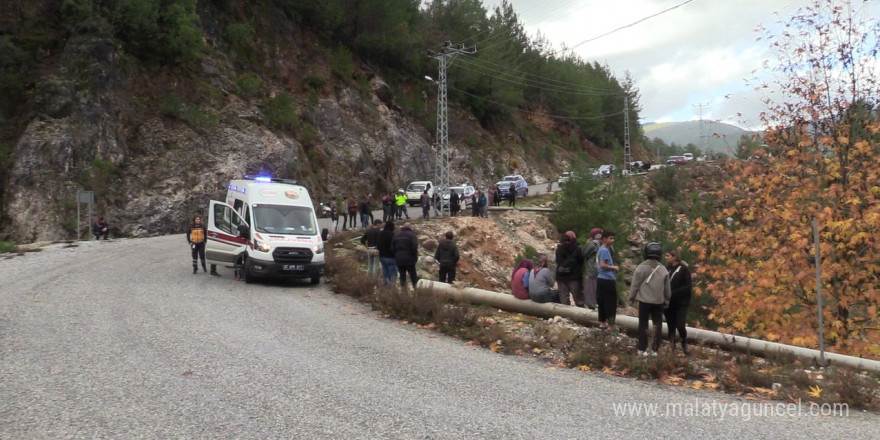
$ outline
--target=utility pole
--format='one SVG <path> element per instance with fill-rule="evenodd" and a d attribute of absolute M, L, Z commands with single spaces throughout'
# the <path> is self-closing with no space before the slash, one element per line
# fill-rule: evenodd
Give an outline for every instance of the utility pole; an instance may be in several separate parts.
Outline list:
<path fill-rule="evenodd" d="M 441 196 L 450 186 L 450 170 L 449 163 L 451 155 L 448 142 L 448 118 L 447 95 L 447 69 L 456 55 L 461 54 L 471 54 L 476 53 L 476 47 L 465 48 L 462 44 L 454 45 L 448 40 L 438 52 L 428 51 L 429 56 L 438 60 L 439 66 L 437 109 L 437 124 L 435 144 L 439 154 L 436 158 L 435 179 L 435 192 L 440 190 Z"/>
<path fill-rule="evenodd" d="M 624 95 L 624 170 L 628 173 L 632 173 L 631 166 L 632 159 L 631 154 L 630 136 L 629 115 L 629 99 L 628 95 Z"/>
<path fill-rule="evenodd" d="M 707 151 L 707 137 L 705 133 L 704 126 L 703 111 L 703 107 L 708 107 L 708 103 L 704 104 L 700 103 L 701 104 L 691 105 L 699 109 L 700 135 L 700 148 L 705 155 Z"/>

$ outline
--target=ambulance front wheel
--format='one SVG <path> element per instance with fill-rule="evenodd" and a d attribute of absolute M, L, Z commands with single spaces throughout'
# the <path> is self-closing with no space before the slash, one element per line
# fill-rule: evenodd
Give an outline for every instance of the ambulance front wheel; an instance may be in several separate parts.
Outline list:
<path fill-rule="evenodd" d="M 246 284 L 251 284 L 256 281 L 255 276 L 251 275 L 252 265 L 250 259 L 246 259 L 244 264 L 243 271 L 242 275 Z"/>

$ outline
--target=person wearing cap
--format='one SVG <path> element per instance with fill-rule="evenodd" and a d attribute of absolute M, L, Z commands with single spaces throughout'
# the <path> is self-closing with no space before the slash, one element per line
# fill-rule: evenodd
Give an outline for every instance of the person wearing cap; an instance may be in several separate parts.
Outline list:
<path fill-rule="evenodd" d="M 561 242 L 557 246 L 555 255 L 556 261 L 556 279 L 559 290 L 559 298 L 561 304 L 570 305 L 573 298 L 576 307 L 584 307 L 584 302 L 583 291 L 581 285 L 582 279 L 583 259 L 583 255 L 579 246 L 576 240 L 576 234 L 569 230 L 564 234 Z"/>
<path fill-rule="evenodd" d="M 582 254 L 584 259 L 583 282 L 583 293 L 585 306 L 591 310 L 595 310 L 597 306 L 597 296 L 596 291 L 597 287 L 598 265 L 597 254 L 598 250 L 601 245 L 602 231 L 600 228 L 592 228 L 586 243 L 582 250 Z"/>
<path fill-rule="evenodd" d="M 397 194 L 395 198 L 397 209 L 397 219 L 399 220 L 406 216 L 406 220 L 410 218 L 408 214 L 407 208 L 407 200 L 404 189 L 399 189 Z"/>
<path fill-rule="evenodd" d="M 638 265 L 634 274 L 628 298 L 629 305 L 633 306 L 638 299 L 638 316 L 639 320 L 637 349 L 640 356 L 647 356 L 648 336 L 648 319 L 651 319 L 654 329 L 654 336 L 650 354 L 656 356 L 662 340 L 663 310 L 668 307 L 671 296 L 671 291 L 669 274 L 666 268 L 660 261 L 662 254 L 661 245 L 655 241 L 646 245 L 644 252 L 644 261 Z"/>

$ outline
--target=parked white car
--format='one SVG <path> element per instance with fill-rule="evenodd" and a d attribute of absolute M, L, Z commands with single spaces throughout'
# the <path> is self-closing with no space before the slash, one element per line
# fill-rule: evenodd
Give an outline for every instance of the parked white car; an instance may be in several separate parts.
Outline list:
<path fill-rule="evenodd" d="M 472 185 L 466 184 L 462 185 L 450 187 L 449 190 L 444 192 L 441 197 L 441 204 L 444 209 L 448 209 L 450 196 L 452 191 L 456 192 L 460 198 L 459 204 L 462 209 L 467 209 L 473 201 L 476 190 Z"/>
<path fill-rule="evenodd" d="M 598 175 L 602 176 L 603 177 L 611 177 L 613 173 L 615 170 L 615 166 L 612 164 L 604 164 L 599 167 L 598 171 Z"/>
<path fill-rule="evenodd" d="M 407 198 L 407 202 L 411 207 L 421 203 L 421 196 L 423 191 L 427 190 L 428 196 L 433 198 L 434 190 L 434 186 L 432 182 L 428 181 L 414 181 L 409 184 L 405 190 L 405 194 Z"/>

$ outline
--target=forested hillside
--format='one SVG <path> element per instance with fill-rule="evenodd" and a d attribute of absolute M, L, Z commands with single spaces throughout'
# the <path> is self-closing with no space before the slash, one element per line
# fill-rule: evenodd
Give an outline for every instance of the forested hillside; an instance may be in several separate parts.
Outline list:
<path fill-rule="evenodd" d="M 631 120 L 638 121 L 639 97 L 632 78 L 616 79 L 607 67 L 552 49 L 547 41 L 529 39 L 512 6 L 505 4 L 490 13 L 476 0 L 433 1 L 423 5 L 418 0 L 326 0 L 321 2 L 286 0 L 35 0 L 12 0 L 0 4 L 0 167 L 2 171 L 3 236 L 16 241 L 71 237 L 77 230 L 73 197 L 77 189 L 95 190 L 99 211 L 114 219 L 117 235 L 139 235 L 169 232 L 222 189 L 225 179 L 261 169 L 301 180 L 320 198 L 392 189 L 410 180 L 433 176 L 437 88 L 424 77 L 437 77 L 438 63 L 427 51 L 441 51 L 446 43 L 475 49 L 475 53 L 457 56 L 448 71 L 449 129 L 454 178 L 486 185 L 502 173 L 519 172 L 536 182 L 574 163 L 584 165 L 622 155 L 624 97 L 629 95 Z M 637 128 L 633 128 L 632 139 L 641 139 Z"/>

